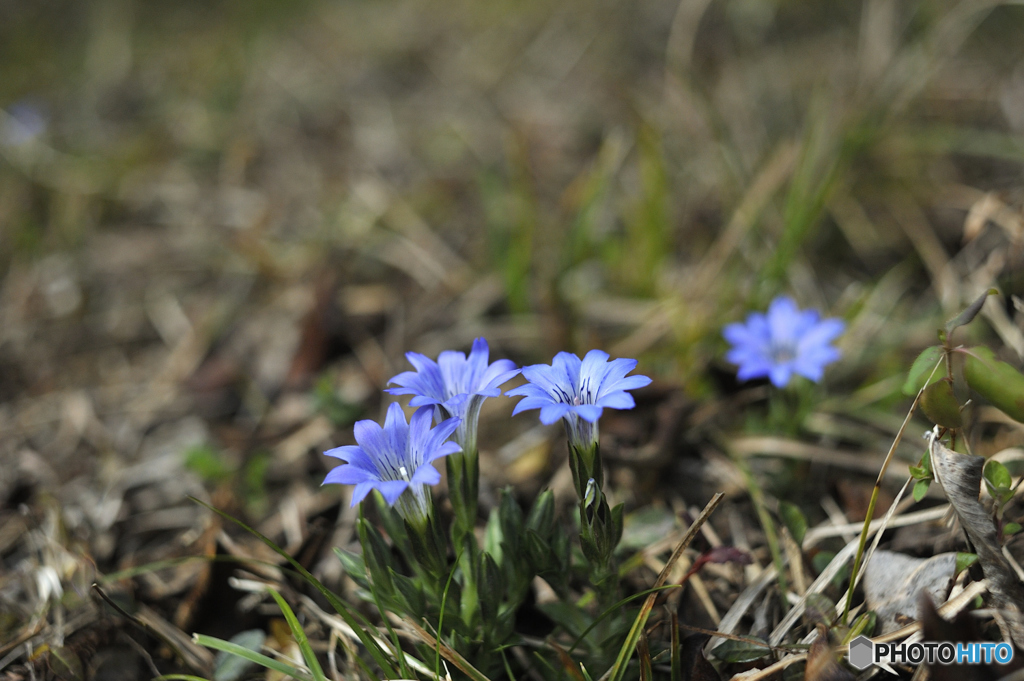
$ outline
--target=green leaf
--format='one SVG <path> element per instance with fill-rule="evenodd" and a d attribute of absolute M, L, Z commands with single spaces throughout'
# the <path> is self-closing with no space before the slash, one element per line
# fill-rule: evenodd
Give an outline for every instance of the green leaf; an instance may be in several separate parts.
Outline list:
<path fill-rule="evenodd" d="M 501 524 L 497 509 L 491 509 L 485 529 L 484 542 L 484 551 L 490 555 L 500 567 L 503 562 L 503 553 L 502 549 L 503 533 Z"/>
<path fill-rule="evenodd" d="M 199 645 L 239 656 L 266 668 L 271 669 L 304 681 L 312 678 L 308 673 L 294 666 L 266 656 L 240 645 L 214 637 L 196 633 L 193 637 L 193 642 Z"/>
<path fill-rule="evenodd" d="M 964 378 L 970 387 L 1011 418 L 1024 423 L 1024 376 L 1014 367 L 997 359 L 994 352 L 987 347 L 979 346 L 958 351 L 964 356 Z"/>
<path fill-rule="evenodd" d="M 423 617 L 426 612 L 426 602 L 422 585 L 418 584 L 415 580 L 394 571 L 389 568 L 391 578 L 397 592 L 403 600 L 408 614 L 417 620 Z"/>
<path fill-rule="evenodd" d="M 925 384 L 931 374 L 931 382 L 945 376 L 945 372 L 941 367 L 932 375 L 932 371 L 941 361 L 943 354 L 943 347 L 937 345 L 928 348 L 921 352 L 912 365 L 907 378 L 902 388 L 904 394 L 910 396 L 915 395 Z"/>
<path fill-rule="evenodd" d="M 335 547 L 334 552 L 336 556 L 342 564 L 342 566 L 348 576 L 354 580 L 361 587 L 368 590 L 369 584 L 367 577 L 365 562 L 362 555 L 351 552 Z"/>
<path fill-rule="evenodd" d="M 993 460 L 986 461 L 983 471 L 983 475 L 986 482 L 993 489 L 1000 491 L 1009 489 L 1012 484 L 1012 479 L 1006 467 L 1000 462 Z"/>
<path fill-rule="evenodd" d="M 935 423 L 945 428 L 958 429 L 963 426 L 962 416 L 960 410 L 960 406 L 953 392 L 952 382 L 948 380 L 939 380 L 927 386 L 922 393 L 920 404 L 921 408 L 925 415 Z"/>
<path fill-rule="evenodd" d="M 47 662 L 50 669 L 56 677 L 65 681 L 81 681 L 86 678 L 84 672 L 82 663 L 78 655 L 74 650 L 68 647 L 60 646 L 50 647 Z"/>
<path fill-rule="evenodd" d="M 555 502 L 553 493 L 549 488 L 540 493 L 535 501 L 533 506 L 530 511 L 525 525 L 543 538 L 550 536 L 555 515 Z"/>
<path fill-rule="evenodd" d="M 811 562 L 816 574 L 820 574 L 825 570 L 835 557 L 835 553 L 828 551 L 819 551 L 812 557 Z"/>
<path fill-rule="evenodd" d="M 874 632 L 877 622 L 876 612 L 868 611 L 857 617 L 851 625 L 849 631 L 843 640 L 843 644 L 847 644 L 859 635 L 864 635 L 869 636 Z"/>
<path fill-rule="evenodd" d="M 931 482 L 931 478 L 925 478 L 917 481 L 914 486 L 912 494 L 915 502 L 920 502 L 925 496 L 929 488 Z"/>
<path fill-rule="evenodd" d="M 502 532 L 502 541 L 510 550 L 513 556 L 519 555 L 520 548 L 519 544 L 524 522 L 523 514 L 514 496 L 513 490 L 509 487 L 502 491 L 498 509 L 499 520 Z"/>
<path fill-rule="evenodd" d="M 236 681 L 243 676 L 248 669 L 255 663 L 251 660 L 221 650 L 216 657 L 214 676 L 214 681 Z M 231 638 L 230 642 L 255 652 L 260 650 L 266 638 L 265 632 L 259 629 L 251 629 L 240 632 Z"/>
<path fill-rule="evenodd" d="M 357 530 L 363 550 L 363 559 L 366 565 L 368 575 L 372 580 L 373 585 L 384 597 L 389 599 L 394 597 L 394 587 L 390 579 L 391 557 L 391 552 L 382 534 L 370 523 L 363 516 L 361 508 L 357 522 Z"/>
<path fill-rule="evenodd" d="M 539 604 L 538 608 L 546 615 L 570 634 L 578 639 L 574 645 L 568 649 L 570 653 L 582 640 L 590 628 L 594 620 L 583 610 L 572 603 L 560 601 L 553 601 L 548 603 Z"/>
<path fill-rule="evenodd" d="M 931 477 L 925 470 L 923 467 L 914 466 L 910 466 L 909 470 L 911 477 L 917 480 L 925 479 Z"/>
<path fill-rule="evenodd" d="M 955 575 L 958 575 L 965 570 L 977 562 L 978 562 L 979 558 L 977 554 L 964 552 L 956 552 L 955 569 Z"/>
<path fill-rule="evenodd" d="M 756 661 L 770 654 L 771 651 L 766 642 L 762 645 L 729 639 L 724 642 L 712 650 L 711 653 L 714 657 L 724 662 L 731 663 L 743 663 Z"/>
<path fill-rule="evenodd" d="M 273 588 L 266 589 L 277 603 L 297 643 L 306 664 L 312 674 L 314 681 L 327 681 L 322 669 L 303 629 L 291 608 L 281 595 Z"/>
<path fill-rule="evenodd" d="M 998 290 L 994 288 L 990 288 L 972 303 L 961 313 L 946 323 L 944 328 L 948 335 L 952 331 L 971 322 L 981 310 L 988 296 L 993 295 L 998 295 Z"/>
<path fill-rule="evenodd" d="M 1011 536 L 1021 531 L 1022 527 L 1019 523 L 1013 522 L 1009 522 L 1004 525 L 1003 530 L 1003 536 Z"/>
<path fill-rule="evenodd" d="M 779 503 L 779 514 L 784 524 L 794 539 L 798 547 L 802 545 L 808 526 L 806 518 L 800 509 L 796 505 L 784 501 Z"/>

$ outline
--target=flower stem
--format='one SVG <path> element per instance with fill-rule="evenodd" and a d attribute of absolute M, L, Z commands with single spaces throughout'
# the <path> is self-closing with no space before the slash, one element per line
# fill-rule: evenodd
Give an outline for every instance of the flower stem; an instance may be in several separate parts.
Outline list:
<path fill-rule="evenodd" d="M 452 530 L 453 546 L 461 546 L 463 536 L 473 533 L 477 518 L 479 486 L 479 461 L 475 443 L 465 443 L 463 452 L 446 456 L 446 463 L 450 499 L 454 514 Z"/>

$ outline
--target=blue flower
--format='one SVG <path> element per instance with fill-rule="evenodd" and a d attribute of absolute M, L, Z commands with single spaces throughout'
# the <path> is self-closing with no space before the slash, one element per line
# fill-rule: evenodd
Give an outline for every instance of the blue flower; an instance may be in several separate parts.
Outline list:
<path fill-rule="evenodd" d="M 501 395 L 499 386 L 515 376 L 520 371 L 511 360 L 501 359 L 488 364 L 489 348 L 485 338 L 476 338 L 468 358 L 463 352 L 451 351 L 441 352 L 436 362 L 419 353 L 410 352 L 405 355 L 415 369 L 395 375 L 388 383 L 400 386 L 384 391 L 394 395 L 414 395 L 409 404 L 414 407 L 434 406 L 438 422 L 444 418 L 457 417 L 462 419 L 455 439 L 469 452 L 476 452 L 476 431 L 480 408 L 484 399 Z"/>
<path fill-rule="evenodd" d="M 795 373 L 816 382 L 822 379 L 825 366 L 839 359 L 841 355 L 839 350 L 829 344 L 843 332 L 845 325 L 841 320 L 832 318 L 820 320 L 817 310 L 800 310 L 790 297 L 781 296 L 773 300 L 766 314 L 750 313 L 745 324 L 735 323 L 727 325 L 723 330 L 723 336 L 733 346 L 725 356 L 728 361 L 739 366 L 737 377 L 740 381 L 768 377 L 776 387 L 785 387 Z"/>
<path fill-rule="evenodd" d="M 371 419 L 355 422 L 354 433 L 358 445 L 342 446 L 323 452 L 346 462 L 328 473 L 323 483 L 355 484 L 351 505 L 354 506 L 365 498 L 372 489 L 378 489 L 389 505 L 394 506 L 398 501 L 398 511 L 408 520 L 424 521 L 430 512 L 426 485 L 438 484 L 440 475 L 430 462 L 442 457 L 461 451 L 461 447 L 448 439 L 460 424 L 456 417 L 445 421 L 431 429 L 432 409 L 418 408 L 407 425 L 403 410 L 396 402 L 389 406 L 383 428 Z"/>
<path fill-rule="evenodd" d="M 513 416 L 525 410 L 540 409 L 540 421 L 545 424 L 552 424 L 564 418 L 571 441 L 582 444 L 594 444 L 597 439 L 596 424 L 604 408 L 631 409 L 636 405 L 633 397 L 627 391 L 643 387 L 651 383 L 651 379 L 641 375 L 625 376 L 637 366 L 637 360 L 620 358 L 608 362 L 609 354 L 596 349 L 589 351 L 583 360 L 573 353 L 561 352 L 556 355 L 551 365 L 540 364 L 524 367 L 522 371 L 528 383 L 508 391 L 506 395 L 525 397 L 514 407 Z"/>

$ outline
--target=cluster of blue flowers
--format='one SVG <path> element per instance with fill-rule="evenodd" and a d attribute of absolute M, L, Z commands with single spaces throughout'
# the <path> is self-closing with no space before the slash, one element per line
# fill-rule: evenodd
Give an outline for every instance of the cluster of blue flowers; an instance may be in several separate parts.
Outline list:
<path fill-rule="evenodd" d="M 405 355 L 415 369 L 395 375 L 388 383 L 398 386 L 385 391 L 394 395 L 412 395 L 409 405 L 418 408 L 408 424 L 398 403 L 390 405 L 383 429 L 373 420 L 358 421 L 353 429 L 357 445 L 338 447 L 324 453 L 345 461 L 326 476 L 325 483 L 355 484 L 351 505 L 359 503 L 374 488 L 411 523 L 421 524 L 429 512 L 427 486 L 438 483 L 441 476 L 431 463 L 444 456 L 460 453 L 476 458 L 477 424 L 483 400 L 501 395 L 501 386 L 521 372 L 529 382 L 505 394 L 524 397 L 513 413 L 540 408 L 540 420 L 547 425 L 563 420 L 572 445 L 590 447 L 597 444 L 597 422 L 604 408 L 629 409 L 636 405 L 628 391 L 648 385 L 652 379 L 641 375 L 625 376 L 637 366 L 636 359 L 609 360 L 608 353 L 592 349 L 582 360 L 573 353 L 558 352 L 551 365 L 539 364 L 518 369 L 510 360 L 501 359 L 489 364 L 489 348 L 485 339 L 477 338 L 468 357 L 463 352 L 443 351 L 436 361 L 413 351 Z"/>
<path fill-rule="evenodd" d="M 413 396 L 408 405 L 418 408 L 408 423 L 399 404 L 390 404 L 383 428 L 371 419 L 357 422 L 353 428 L 357 445 L 334 448 L 324 453 L 346 462 L 329 472 L 324 483 L 355 484 L 351 505 L 359 503 L 374 488 L 409 521 L 420 525 L 430 513 L 428 486 L 439 483 L 440 475 L 431 462 L 451 454 L 463 457 L 463 468 L 448 471 L 469 477 L 463 494 L 473 497 L 460 507 L 471 516 L 464 521 L 471 526 L 476 507 L 477 422 L 484 399 L 502 395 L 501 386 L 521 372 L 528 382 L 504 393 L 521 398 L 512 415 L 538 408 L 541 423 L 552 424 L 562 419 L 567 433 L 577 489 L 582 503 L 590 490 L 601 485 L 597 424 L 604 408 L 631 409 L 636 403 L 628 391 L 647 386 L 652 380 L 644 375 L 627 375 L 637 367 L 634 359 L 613 359 L 602 350 L 590 350 L 582 360 L 575 354 L 560 351 L 551 363 L 518 368 L 507 358 L 489 362 L 489 348 L 485 339 L 477 338 L 469 354 L 445 350 L 435 361 L 414 351 L 405 355 L 415 370 L 400 373 L 389 380 L 388 394 Z M 841 353 L 830 343 L 844 331 L 843 321 L 820 318 L 816 310 L 800 310 L 790 298 L 781 295 L 772 302 L 766 314 L 752 312 L 745 322 L 726 325 L 722 334 L 732 346 L 725 358 L 738 366 L 738 378 L 742 381 L 767 377 L 776 387 L 785 387 L 796 374 L 820 382 L 826 365 L 837 360 Z"/>

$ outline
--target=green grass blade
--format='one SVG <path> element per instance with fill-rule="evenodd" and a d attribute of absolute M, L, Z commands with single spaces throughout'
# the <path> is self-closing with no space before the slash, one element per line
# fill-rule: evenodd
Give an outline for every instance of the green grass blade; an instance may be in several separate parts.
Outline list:
<path fill-rule="evenodd" d="M 185 674 L 166 674 L 154 678 L 150 681 L 210 681 L 202 677 Z"/>
<path fill-rule="evenodd" d="M 435 647 L 435 675 L 440 676 L 441 634 L 445 609 L 450 586 L 461 557 L 461 552 L 457 556 L 447 580 L 443 591 L 440 609 L 437 632 L 437 644 Z"/>
<path fill-rule="evenodd" d="M 411 678 L 412 675 L 407 664 L 405 653 L 401 647 L 400 641 L 386 614 L 375 587 L 371 580 L 370 587 L 372 596 L 391 639 L 399 665 L 402 678 Z"/>
<path fill-rule="evenodd" d="M 257 538 L 289 562 L 307 582 L 316 588 L 328 601 L 338 614 L 354 631 L 373 659 L 389 677 L 397 677 L 399 673 L 378 643 L 365 629 L 373 627 L 362 616 L 356 617 L 342 601 L 289 554 L 264 535 L 236 518 L 194 497 L 188 496 L 191 500 L 236 524 Z"/>
<path fill-rule="evenodd" d="M 629 602 L 656 592 L 676 588 L 681 588 L 681 585 L 672 584 L 653 588 L 642 591 L 625 598 L 619 601 L 607 609 L 591 622 L 591 623 L 580 635 L 567 652 L 571 653 L 580 645 L 590 631 L 599 623 L 609 616 L 617 612 Z"/>
<path fill-rule="evenodd" d="M 630 659 L 635 651 L 648 618 L 654 606 L 655 594 L 651 593 L 647 597 L 627 636 L 625 641 L 613 665 L 602 678 L 611 681 L 621 681 L 624 677 Z M 663 585 L 673 567 L 687 546 L 692 542 L 700 528 L 713 512 L 725 496 L 719 491 L 708 503 L 700 515 L 690 526 L 666 563 L 653 588 L 657 589 Z"/>
<path fill-rule="evenodd" d="M 267 668 L 295 677 L 296 679 L 307 680 L 312 679 L 306 672 L 292 665 L 280 661 L 249 649 L 237 644 L 217 638 L 201 634 L 193 634 L 193 642 L 199 645 L 236 655 Z"/>
<path fill-rule="evenodd" d="M 281 595 L 274 588 L 268 588 L 268 591 L 275 600 L 280 608 L 302 654 L 307 666 L 312 674 L 314 681 L 327 681 L 322 669 L 303 629 L 293 611 Z"/>

